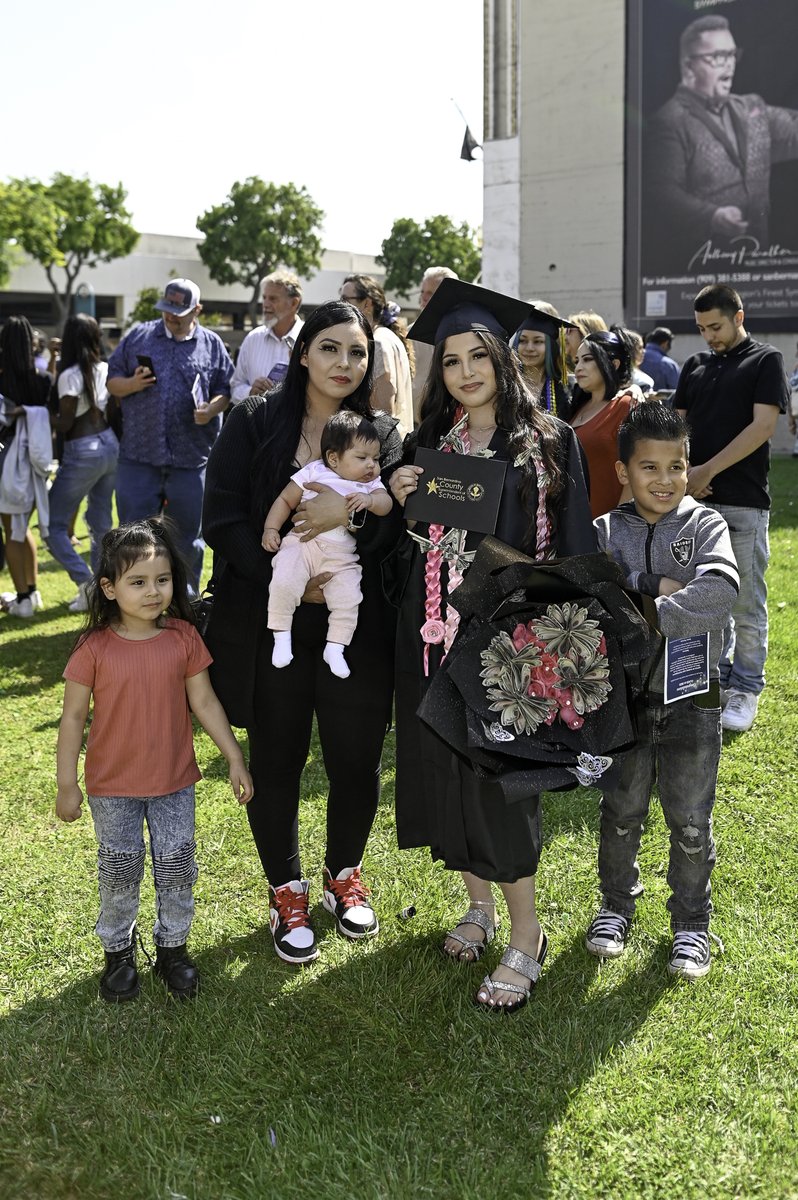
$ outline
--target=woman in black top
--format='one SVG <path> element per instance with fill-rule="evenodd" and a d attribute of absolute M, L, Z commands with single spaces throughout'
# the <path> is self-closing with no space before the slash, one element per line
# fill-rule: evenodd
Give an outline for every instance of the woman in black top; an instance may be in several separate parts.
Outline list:
<path fill-rule="evenodd" d="M 339 932 L 353 939 L 375 934 L 379 927 L 360 877 L 360 864 L 379 798 L 381 748 L 391 718 L 395 622 L 381 592 L 380 563 L 399 535 L 399 515 L 366 516 L 363 526 L 354 528 L 363 574 L 358 626 L 346 656 L 352 672 L 346 680 L 335 677 L 322 660 L 328 619 L 321 576 L 311 580 L 292 623 L 293 662 L 279 671 L 271 665 L 272 638 L 267 631 L 267 604 L 272 556 L 260 547 L 265 515 L 294 472 L 320 455 L 320 435 L 329 417 L 343 407 L 372 419 L 380 436 L 382 473 L 391 472 L 402 457 L 395 419 L 370 410 L 373 344 L 368 324 L 355 307 L 338 301 L 318 307 L 299 333 L 283 384 L 265 396 L 250 397 L 233 409 L 209 458 L 203 518 L 203 535 L 223 562 L 207 637 L 214 660 L 211 679 L 232 724 L 247 727 L 255 793 L 247 810 L 252 832 L 269 885 L 271 927 L 277 954 L 287 962 L 306 963 L 319 955 L 308 915 L 308 882 L 303 879 L 298 842 L 299 781 L 307 758 L 315 712 L 329 786 L 323 906 L 334 914 Z M 312 537 L 348 522 L 345 499 L 328 489 L 298 508 L 294 525 Z"/>
<path fill-rule="evenodd" d="M 25 316 L 10 316 L 0 332 L 0 424 L 0 441 L 5 449 L 0 454 L 0 473 L 9 447 L 15 436 L 23 408 L 46 406 L 51 384 L 49 375 L 39 372 L 35 367 L 32 329 Z M 36 544 L 30 531 L 26 530 L 24 540 L 11 540 L 12 522 L 10 514 L 2 513 L 6 561 L 16 592 L 3 593 L 0 600 L 5 611 L 19 617 L 30 617 L 42 604 L 38 586 L 38 564 Z"/>

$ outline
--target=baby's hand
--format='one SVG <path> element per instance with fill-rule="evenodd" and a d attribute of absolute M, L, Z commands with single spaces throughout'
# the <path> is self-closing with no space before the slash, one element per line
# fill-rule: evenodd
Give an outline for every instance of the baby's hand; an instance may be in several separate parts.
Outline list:
<path fill-rule="evenodd" d="M 683 589 L 684 585 L 675 580 L 668 577 L 664 577 L 660 580 L 659 591 L 659 596 L 670 596 Z"/>
<path fill-rule="evenodd" d="M 254 787 L 250 772 L 246 769 L 243 759 L 239 762 L 230 763 L 229 776 L 233 794 L 241 805 L 247 804 L 251 799 L 254 792 Z"/>
<path fill-rule="evenodd" d="M 371 509 L 371 499 L 370 495 L 359 493 L 353 493 L 346 497 L 347 510 L 352 513 Z"/>
<path fill-rule="evenodd" d="M 262 545 L 264 549 L 271 552 L 275 552 L 280 549 L 281 541 L 281 537 L 278 530 L 271 528 L 265 527 L 262 539 Z"/>
<path fill-rule="evenodd" d="M 80 818 L 82 814 L 81 809 L 83 796 L 78 784 L 67 787 L 59 786 L 56 801 L 56 814 L 59 819 L 65 822 L 70 823 Z"/>

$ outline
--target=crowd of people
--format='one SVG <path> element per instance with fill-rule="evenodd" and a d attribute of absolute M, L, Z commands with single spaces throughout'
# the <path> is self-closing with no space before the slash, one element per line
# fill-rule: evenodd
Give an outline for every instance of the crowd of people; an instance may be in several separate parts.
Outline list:
<path fill-rule="evenodd" d="M 529 1001 L 549 946 L 535 907 L 535 880 L 542 847 L 540 792 L 590 782 L 602 791 L 598 875 L 601 905 L 584 938 L 589 953 L 611 959 L 623 953 L 642 888 L 636 856 L 655 777 L 670 836 L 671 975 L 695 980 L 710 971 L 712 812 L 723 728 L 743 733 L 752 726 L 766 679 L 769 441 L 790 394 L 781 354 L 746 334 L 742 298 L 727 285 L 706 286 L 695 299 L 696 325 L 708 348 L 677 367 L 669 329 L 655 328 L 645 339 L 589 310 L 562 316 L 542 299 L 524 301 L 461 282 L 447 268 L 431 268 L 422 280 L 421 313 L 409 331 L 375 279 L 347 275 L 338 296 L 300 319 L 301 281 L 284 271 L 262 280 L 263 324 L 245 337 L 234 366 L 221 339 L 199 322 L 200 291 L 190 279 L 171 280 L 156 306 L 162 316 L 134 328 L 103 363 L 97 323 L 85 315 L 67 320 L 54 377 L 34 361 L 34 334 L 25 318 L 11 318 L 0 332 L 1 441 L 0 510 L 13 591 L 2 596 L 8 615 L 29 618 L 42 603 L 29 519 L 35 506 L 43 538 L 79 589 L 69 608 L 87 616 L 69 663 L 58 749 L 58 815 L 69 822 L 80 816 L 79 756 L 90 703 L 95 707 L 86 753 L 85 783 L 100 848 L 100 939 L 107 959 L 99 990 L 106 1001 L 130 1000 L 139 992 L 134 933 L 148 824 L 158 904 L 156 970 L 175 997 L 195 996 L 200 976 L 185 947 L 193 913 L 194 852 L 192 710 L 228 760 L 233 791 L 245 808 L 268 888 L 270 928 L 277 956 L 293 965 L 319 957 L 300 850 L 299 797 L 315 717 L 329 786 L 321 896 L 341 935 L 357 941 L 380 930 L 361 865 L 378 804 L 383 740 L 396 713 L 396 822 L 400 848 L 422 846 L 462 878 L 468 906 L 441 943 L 444 954 L 461 964 L 478 960 L 497 933 L 496 884 L 509 909 L 509 943 L 473 997 L 479 1007 L 511 1014 Z M 213 602 L 199 637 L 197 600 L 206 544 L 214 551 Z M 71 529 L 85 497 L 91 567 L 76 550 Z M 54 435 L 64 437 L 55 481 L 46 489 Z M 133 743 L 153 747 L 145 771 L 130 758 Z M 247 730 L 247 767 L 230 725 Z M 114 489 L 120 526 L 111 528 Z M 153 704 L 135 704 L 144 686 Z"/>

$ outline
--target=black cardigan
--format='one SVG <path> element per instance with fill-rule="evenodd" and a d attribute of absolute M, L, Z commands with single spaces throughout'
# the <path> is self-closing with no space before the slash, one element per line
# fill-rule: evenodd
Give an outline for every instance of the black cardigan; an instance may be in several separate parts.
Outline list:
<path fill-rule="evenodd" d="M 206 638 L 215 662 L 210 670 L 212 682 L 232 725 L 247 727 L 254 725 L 253 704 L 259 643 L 267 630 L 268 593 L 273 555 L 261 548 L 262 525 L 253 518 L 251 481 L 253 458 L 266 436 L 274 407 L 266 397 L 251 397 L 233 408 L 214 446 L 207 465 L 203 513 L 203 536 L 217 555 L 215 598 Z M 376 628 L 381 628 L 380 615 L 386 606 L 381 589 L 380 562 L 391 550 L 401 531 L 401 510 L 396 506 L 389 517 L 376 517 L 368 512 L 362 531 L 357 534 L 358 555 L 363 569 L 361 617 L 374 619 Z M 402 444 L 394 419 L 381 412 L 372 417 L 382 443 L 380 461 L 384 480 L 401 460 Z"/>

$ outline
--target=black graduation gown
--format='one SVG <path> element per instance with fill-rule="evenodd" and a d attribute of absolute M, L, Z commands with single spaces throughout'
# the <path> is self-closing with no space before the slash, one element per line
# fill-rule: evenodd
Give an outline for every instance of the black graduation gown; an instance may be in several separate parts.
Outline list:
<path fill-rule="evenodd" d="M 447 868 L 468 871 L 491 881 L 512 882 L 535 873 L 540 851 L 540 826 L 537 794 L 508 804 L 499 785 L 481 778 L 418 718 L 417 711 L 441 660 L 442 646 L 429 646 L 429 676 L 425 676 L 423 660 L 424 645 L 419 632 L 425 620 L 425 556 L 416 543 L 412 544 L 409 570 L 399 612 L 396 667 L 396 729 L 397 733 L 396 814 L 399 847 L 429 846 L 433 857 L 442 860 Z M 554 548 L 558 556 L 595 553 L 596 546 L 581 455 L 572 429 L 558 422 L 567 481 L 559 506 Z M 509 461 L 506 433 L 497 429 L 489 447 L 499 459 L 508 461 L 495 536 L 508 545 L 521 548 L 531 520 L 518 495 L 523 472 Z M 473 551 L 482 539 L 481 534 L 469 533 L 465 549 Z M 444 562 L 441 572 L 442 591 L 445 600 L 448 571 Z M 416 531 L 425 536 L 428 530 L 420 525 Z M 538 500 L 533 491 L 532 513 Z"/>

